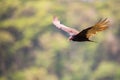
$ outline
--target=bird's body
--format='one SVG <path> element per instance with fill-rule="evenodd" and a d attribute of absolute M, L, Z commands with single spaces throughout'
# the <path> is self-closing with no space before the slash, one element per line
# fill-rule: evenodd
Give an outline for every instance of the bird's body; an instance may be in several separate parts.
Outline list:
<path fill-rule="evenodd" d="M 86 37 L 87 35 L 86 34 L 87 32 L 91 27 L 87 29 L 82 31 L 75 35 L 73 35 L 71 40 L 74 41 L 82 42 L 83 41 L 92 41 L 90 40 Z"/>
<path fill-rule="evenodd" d="M 73 36 L 72 37 L 70 40 L 79 42 L 86 41 L 91 41 L 89 39 L 84 37 L 84 36 L 75 35 Z"/>
<path fill-rule="evenodd" d="M 89 27 L 85 29 L 80 32 L 76 30 L 66 26 L 62 24 L 60 24 L 60 22 L 57 17 L 54 17 L 53 22 L 54 25 L 58 28 L 65 31 L 65 32 L 69 33 L 70 37 L 69 36 L 69 40 L 80 42 L 87 41 L 93 42 L 95 41 L 91 41 L 89 38 L 98 32 L 102 31 L 108 28 L 108 23 L 107 25 L 108 21 L 107 19 L 102 20 L 102 19 L 97 22 L 94 26 L 90 27 Z"/>

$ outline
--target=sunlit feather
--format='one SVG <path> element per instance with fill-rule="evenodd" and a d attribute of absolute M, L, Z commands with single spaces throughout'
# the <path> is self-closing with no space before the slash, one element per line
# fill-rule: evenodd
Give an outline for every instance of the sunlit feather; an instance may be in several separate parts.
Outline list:
<path fill-rule="evenodd" d="M 92 27 L 92 28 L 88 30 L 86 36 L 87 34 L 87 38 L 89 38 L 94 35 L 98 32 L 105 30 L 108 28 L 108 24 L 109 20 L 108 22 L 107 18 L 103 20 L 101 19 L 93 26 Z"/>

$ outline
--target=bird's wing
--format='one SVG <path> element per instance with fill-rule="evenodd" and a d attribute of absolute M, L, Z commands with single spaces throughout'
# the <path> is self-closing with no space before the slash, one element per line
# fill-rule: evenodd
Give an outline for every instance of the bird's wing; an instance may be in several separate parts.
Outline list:
<path fill-rule="evenodd" d="M 86 37 L 89 38 L 94 35 L 98 32 L 105 30 L 108 28 L 108 22 L 110 22 L 106 19 L 108 18 L 104 19 L 105 20 L 101 19 L 93 26 L 89 28 L 87 28 L 87 30 Z"/>
<path fill-rule="evenodd" d="M 72 28 L 66 26 L 62 24 L 60 24 L 60 22 L 57 17 L 54 17 L 53 19 L 53 23 L 57 28 L 62 30 L 70 34 L 71 35 L 75 35 L 79 33 L 80 32 Z"/>

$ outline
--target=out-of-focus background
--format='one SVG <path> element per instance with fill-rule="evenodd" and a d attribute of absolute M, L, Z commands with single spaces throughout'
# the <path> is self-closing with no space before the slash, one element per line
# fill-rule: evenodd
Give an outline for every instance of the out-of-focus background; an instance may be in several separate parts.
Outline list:
<path fill-rule="evenodd" d="M 120 80 L 120 6 L 120 0 L 0 0 L 0 80 Z M 87 43 L 80 42 L 80 43 L 76 42 L 68 41 L 68 34 L 58 29 L 52 24 L 52 20 L 53 16 L 58 16 L 62 23 L 70 27 L 75 28 L 81 31 L 81 30 L 91 26 L 95 24 L 100 18 L 108 18 L 110 21 L 109 28 L 105 31 L 98 33 L 97 36 L 90 38 L 98 43 L 85 42 Z"/>

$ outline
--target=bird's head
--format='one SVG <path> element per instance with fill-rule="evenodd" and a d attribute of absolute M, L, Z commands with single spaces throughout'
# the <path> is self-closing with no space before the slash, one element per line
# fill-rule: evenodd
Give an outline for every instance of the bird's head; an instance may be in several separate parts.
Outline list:
<path fill-rule="evenodd" d="M 71 36 L 70 35 L 69 40 L 72 40 L 73 38 L 73 36 Z"/>

